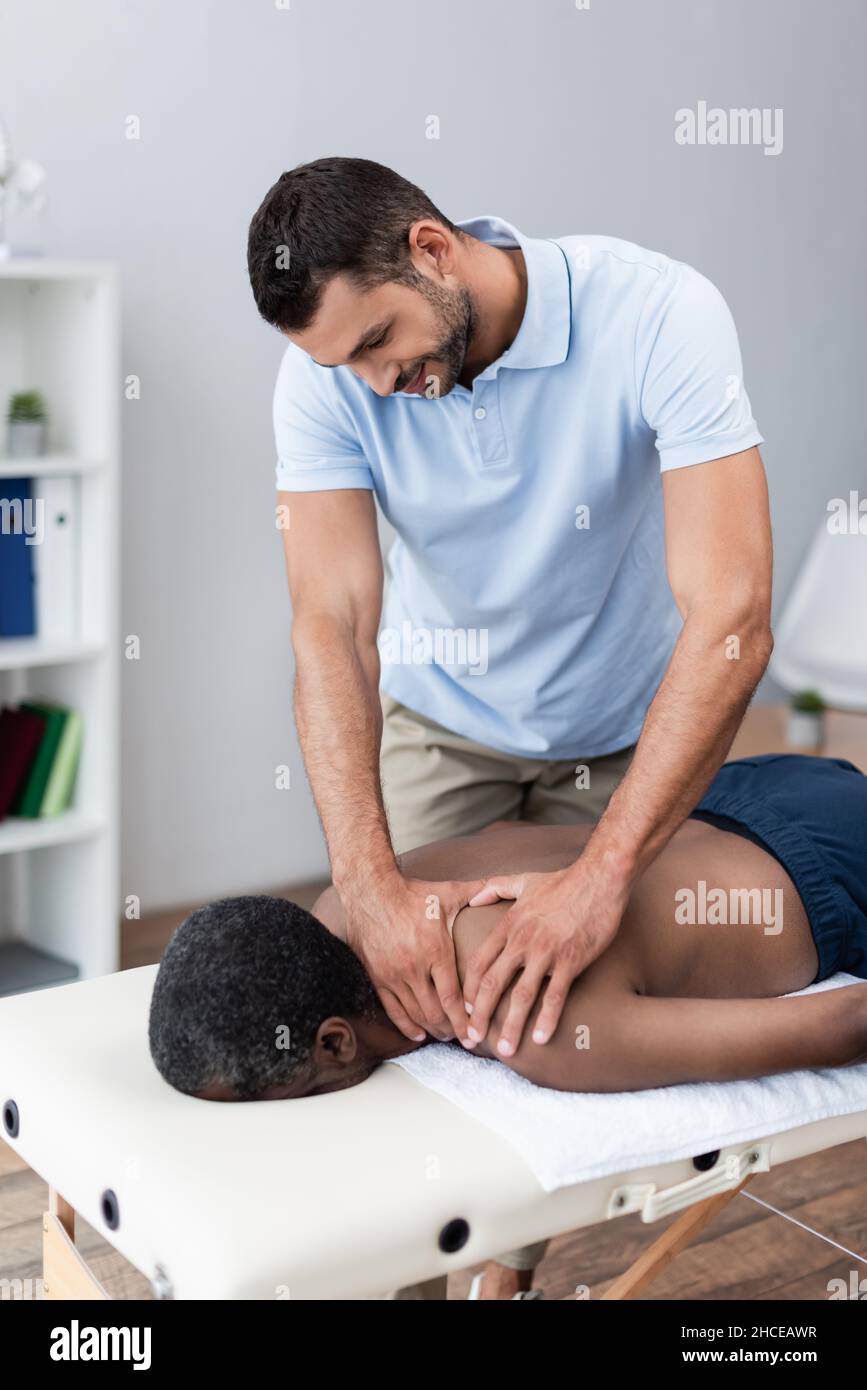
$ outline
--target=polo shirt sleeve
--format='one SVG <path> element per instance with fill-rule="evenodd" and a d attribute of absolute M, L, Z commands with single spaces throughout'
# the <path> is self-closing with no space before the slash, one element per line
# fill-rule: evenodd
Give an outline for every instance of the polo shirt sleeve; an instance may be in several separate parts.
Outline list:
<path fill-rule="evenodd" d="M 740 350 L 734 320 L 723 297 L 711 282 L 688 265 L 671 260 L 650 288 L 639 318 L 636 337 L 636 384 L 641 414 L 655 436 L 662 472 L 732 455 L 762 442 L 744 385 Z"/>
<path fill-rule="evenodd" d="M 301 492 L 337 489 L 374 488 L 373 475 L 344 407 L 339 400 L 329 371 L 317 366 L 302 350 L 290 344 L 285 353 L 278 375 L 273 398 L 273 423 L 277 456 L 276 479 L 277 490 Z"/>

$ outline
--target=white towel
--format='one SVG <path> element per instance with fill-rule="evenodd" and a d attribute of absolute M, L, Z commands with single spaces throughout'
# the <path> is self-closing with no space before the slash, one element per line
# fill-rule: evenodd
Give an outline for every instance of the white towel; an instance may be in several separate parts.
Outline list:
<path fill-rule="evenodd" d="M 842 1068 L 795 1071 L 747 1081 L 693 1083 L 624 1093 L 568 1093 L 537 1086 L 495 1060 L 479 1058 L 455 1044 L 434 1044 L 393 1060 L 421 1082 L 500 1135 L 520 1153 L 546 1192 L 608 1174 L 705 1153 L 741 1141 L 745 1142 L 826 1118 L 867 1109 L 867 1064 Z M 797 993 L 804 994 L 864 981 L 840 973 Z"/>

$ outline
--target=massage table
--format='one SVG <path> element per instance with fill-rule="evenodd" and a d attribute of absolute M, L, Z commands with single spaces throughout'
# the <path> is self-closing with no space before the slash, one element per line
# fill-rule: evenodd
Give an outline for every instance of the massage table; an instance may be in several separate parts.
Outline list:
<path fill-rule="evenodd" d="M 148 1007 L 156 965 L 0 1000 L 0 1136 L 49 1184 L 49 1208 L 44 1217 L 44 1293 L 47 1298 L 107 1298 L 73 1241 L 76 1211 L 150 1280 L 155 1297 L 182 1299 L 358 1299 L 444 1297 L 445 1275 L 521 1245 L 637 1211 L 646 1223 L 681 1214 L 606 1293 L 607 1298 L 633 1298 L 755 1173 L 867 1134 L 867 1109 L 769 1134 L 719 1150 L 545 1191 L 519 1154 L 500 1136 L 393 1064 L 381 1066 L 363 1085 L 337 1093 L 284 1102 L 214 1103 L 178 1094 L 161 1079 L 150 1058 L 147 1039 Z"/>

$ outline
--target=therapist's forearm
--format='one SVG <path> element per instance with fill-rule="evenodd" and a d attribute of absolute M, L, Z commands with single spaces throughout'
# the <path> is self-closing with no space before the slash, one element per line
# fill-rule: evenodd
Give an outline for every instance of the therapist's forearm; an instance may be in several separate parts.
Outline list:
<path fill-rule="evenodd" d="M 750 699 L 766 667 L 773 644 L 768 623 L 749 603 L 745 610 L 715 610 L 713 604 L 697 608 L 687 617 L 663 680 L 650 707 L 629 771 L 618 787 L 581 857 L 586 867 L 592 863 L 615 882 L 631 883 L 655 857 L 697 804 L 726 757 Z M 731 637 L 736 637 L 741 655 L 731 656 Z"/>
<path fill-rule="evenodd" d="M 375 645 L 359 645 L 349 625 L 328 615 L 298 621 L 293 625 L 293 645 L 296 657 L 296 719 L 303 756 L 328 845 L 334 883 L 339 892 L 370 892 L 376 884 L 398 873 L 383 804 L 379 766 L 382 716 L 378 692 L 379 658 Z"/>

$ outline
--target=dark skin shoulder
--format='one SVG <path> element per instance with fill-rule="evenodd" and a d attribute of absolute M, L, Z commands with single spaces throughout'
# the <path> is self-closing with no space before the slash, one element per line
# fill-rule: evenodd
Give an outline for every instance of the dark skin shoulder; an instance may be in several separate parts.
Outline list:
<path fill-rule="evenodd" d="M 867 1029 L 867 985 L 791 1000 L 773 997 L 803 988 L 816 976 L 817 956 L 801 900 L 781 864 L 756 844 L 697 820 L 687 820 L 635 886 L 619 931 L 609 948 L 575 980 L 556 1032 L 545 1046 L 531 1040 L 540 1000 L 531 1008 L 530 1024 L 515 1055 L 500 1058 L 496 1048 L 509 1007 L 511 988 L 501 999 L 485 1039 L 476 1046 L 476 1055 L 498 1058 L 536 1083 L 567 1090 L 619 1091 L 697 1080 L 730 1079 L 855 1060 Z M 401 856 L 403 872 L 428 881 L 466 879 L 566 867 L 580 853 L 593 827 L 500 823 L 479 834 L 440 841 Z M 722 890 L 764 889 L 780 907 L 780 923 L 769 928 L 756 923 L 684 925 L 675 920 L 676 893 L 684 888 L 699 891 L 699 880 Z M 503 903 L 463 910 L 455 920 L 453 934 L 459 976 L 463 978 L 471 956 L 509 906 Z M 342 907 L 334 890 L 327 890 L 313 910 L 328 928 L 342 934 Z"/>

